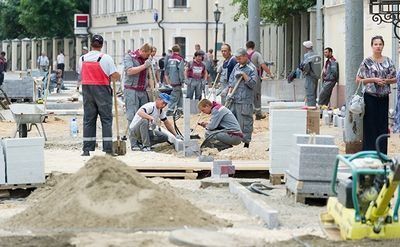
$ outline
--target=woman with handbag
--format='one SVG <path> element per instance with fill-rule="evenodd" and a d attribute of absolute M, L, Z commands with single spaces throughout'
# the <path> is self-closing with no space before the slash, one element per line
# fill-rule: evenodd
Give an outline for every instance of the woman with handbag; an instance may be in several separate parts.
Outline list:
<path fill-rule="evenodd" d="M 382 36 L 374 36 L 371 40 L 372 56 L 364 59 L 359 68 L 356 79 L 356 83 L 362 83 L 364 87 L 364 93 L 365 111 L 363 119 L 363 150 L 375 150 L 375 144 L 376 138 L 380 135 L 388 132 L 388 115 L 389 95 L 391 91 L 390 84 L 396 83 L 396 70 L 392 60 L 387 57 L 382 55 L 382 51 L 384 46 L 384 41 Z M 387 154 L 387 139 L 386 139 L 380 143 L 380 151 Z"/>

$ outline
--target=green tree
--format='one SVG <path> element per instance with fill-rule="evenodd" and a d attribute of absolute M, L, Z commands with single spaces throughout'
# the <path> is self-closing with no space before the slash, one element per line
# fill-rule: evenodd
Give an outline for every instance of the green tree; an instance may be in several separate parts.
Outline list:
<path fill-rule="evenodd" d="M 274 23 L 279 25 L 286 23 L 288 18 L 293 15 L 297 15 L 301 13 L 306 12 L 308 8 L 316 4 L 316 0 L 260 0 L 260 14 L 262 19 L 270 23 Z M 239 11 L 234 15 L 234 20 L 238 20 L 242 16 L 247 18 L 248 14 L 248 0 L 232 0 L 232 4 L 235 5 L 235 4 L 239 6 Z"/>
<path fill-rule="evenodd" d="M 9 0 L 7 1 L 0 1 L 0 40 L 9 39 L 22 38 L 30 36 L 26 29 L 19 22 L 19 17 L 18 19 L 20 13 L 19 8 L 20 0 Z"/>

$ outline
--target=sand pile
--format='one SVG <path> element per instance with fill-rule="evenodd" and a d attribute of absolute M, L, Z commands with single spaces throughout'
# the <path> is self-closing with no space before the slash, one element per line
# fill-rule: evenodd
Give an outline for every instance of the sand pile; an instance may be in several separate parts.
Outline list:
<path fill-rule="evenodd" d="M 102 156 L 92 158 L 77 172 L 54 186 L 51 193 L 45 193 L 44 197 L 40 198 L 36 195 L 37 202 L 26 210 L 10 219 L 6 224 L 13 228 L 36 229 L 75 228 L 163 228 L 189 226 L 199 227 L 204 226 L 215 226 L 226 225 L 226 223 L 202 211 L 187 201 L 177 196 L 171 192 L 156 185 L 122 162 L 112 158 Z"/>

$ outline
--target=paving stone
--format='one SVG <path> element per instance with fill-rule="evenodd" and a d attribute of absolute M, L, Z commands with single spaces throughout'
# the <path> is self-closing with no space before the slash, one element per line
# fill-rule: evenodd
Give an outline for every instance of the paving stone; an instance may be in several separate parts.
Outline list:
<path fill-rule="evenodd" d="M 285 185 L 287 189 L 294 193 L 311 194 L 313 194 L 313 197 L 318 197 L 319 195 L 322 199 L 332 195 L 334 194 L 331 192 L 331 181 L 320 181 L 300 180 L 296 179 L 291 173 L 292 172 L 287 171 L 285 176 L 286 180 L 286 181 Z"/>
<path fill-rule="evenodd" d="M 278 211 L 270 207 L 266 202 L 259 198 L 242 185 L 235 181 L 231 181 L 229 184 L 229 189 L 231 193 L 236 194 L 243 202 L 248 211 L 253 215 L 259 217 L 267 224 L 270 229 L 279 227 Z"/>
<path fill-rule="evenodd" d="M 44 138 L 39 137 L 37 138 L 10 138 L 2 139 L 2 145 L 3 145 L 6 163 L 6 183 L 11 184 L 43 183 L 45 182 L 44 164 Z"/>
<path fill-rule="evenodd" d="M 297 144 L 309 144 L 328 145 L 335 145 L 335 141 L 334 136 L 328 135 L 314 135 L 314 136 L 307 134 L 304 135 L 300 134 L 295 134 L 294 137 L 294 143 Z"/>

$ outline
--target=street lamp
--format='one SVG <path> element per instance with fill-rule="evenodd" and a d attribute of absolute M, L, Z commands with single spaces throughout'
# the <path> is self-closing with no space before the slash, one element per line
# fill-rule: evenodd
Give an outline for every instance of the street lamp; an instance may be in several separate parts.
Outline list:
<path fill-rule="evenodd" d="M 215 36 L 215 45 L 214 54 L 214 58 L 215 64 L 217 61 L 217 51 L 218 35 L 218 22 L 220 21 L 221 11 L 219 11 L 218 6 L 218 1 L 215 1 L 216 10 L 214 12 L 214 18 L 216 23 Z"/>

